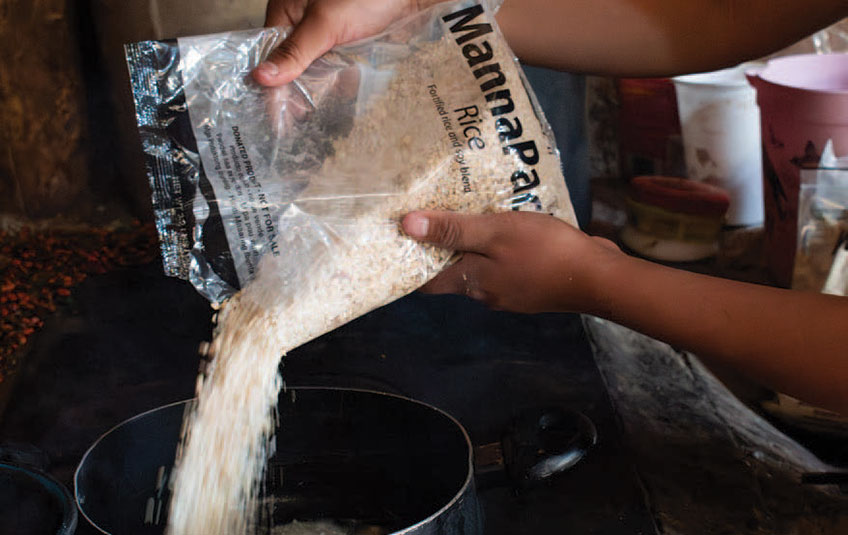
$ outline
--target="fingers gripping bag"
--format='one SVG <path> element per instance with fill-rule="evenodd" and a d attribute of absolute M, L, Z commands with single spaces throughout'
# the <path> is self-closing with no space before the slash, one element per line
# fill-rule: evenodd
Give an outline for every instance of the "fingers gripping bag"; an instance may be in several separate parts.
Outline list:
<path fill-rule="evenodd" d="M 400 218 L 413 209 L 441 209 L 472 213 L 515 211 L 544 212 L 576 225 L 552 133 L 513 55 L 486 4 L 466 1 L 439 4 L 393 25 L 377 37 L 334 48 L 311 65 L 296 81 L 277 89 L 261 88 L 249 74 L 285 38 L 289 29 L 272 28 L 130 44 L 126 52 L 166 273 L 189 280 L 212 303 L 223 304 L 209 353 L 212 358 L 199 380 L 195 414 L 188 418 L 177 470 L 204 472 L 205 481 L 185 485 L 177 477 L 169 524 L 176 534 L 195 511 L 180 511 L 180 495 L 192 494 L 215 518 L 193 520 L 193 533 L 241 533 L 255 518 L 237 513 L 252 508 L 233 505 L 254 499 L 274 424 L 236 415 L 268 415 L 282 383 L 276 372 L 281 354 L 420 287 L 454 259 L 454 253 L 418 243 L 401 233 Z M 212 457 L 227 449 L 253 464 L 229 468 Z M 218 452 L 200 451 L 200 441 L 191 439 L 202 432 Z M 243 473 L 254 473 L 252 483 L 233 484 Z"/>
<path fill-rule="evenodd" d="M 318 293 L 330 317 L 330 303 L 345 300 L 343 316 L 357 315 L 417 288 L 442 269 L 451 254 L 416 244 L 399 233 L 398 218 L 409 209 L 434 208 L 471 212 L 525 210 L 551 213 L 573 223 L 574 217 L 551 132 L 517 62 L 484 4 L 463 2 L 438 5 L 396 25 L 375 38 L 336 48 L 319 59 L 296 82 L 277 89 L 261 88 L 248 74 L 287 35 L 287 29 L 273 28 L 127 45 L 127 55 L 167 274 L 189 279 L 210 301 L 221 302 L 255 280 L 260 266 L 273 279 L 261 280 L 263 303 L 276 308 Z M 320 273 L 342 275 L 351 291 L 366 279 L 373 293 L 355 297 L 328 284 L 340 277 L 321 278 L 318 266 L 326 266 Z M 307 281 L 319 281 L 316 293 Z M 384 280 L 385 290 L 374 286 Z"/>

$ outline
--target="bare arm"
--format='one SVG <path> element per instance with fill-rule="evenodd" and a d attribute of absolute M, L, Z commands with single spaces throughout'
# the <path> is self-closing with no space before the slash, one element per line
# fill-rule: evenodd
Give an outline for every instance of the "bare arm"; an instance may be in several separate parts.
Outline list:
<path fill-rule="evenodd" d="M 593 285 L 597 296 L 585 307 L 588 311 L 690 351 L 709 361 L 731 367 L 763 384 L 807 401 L 848 414 L 848 298 L 787 290 L 721 279 L 669 268 L 621 254 L 595 272 L 599 278 Z"/>
<path fill-rule="evenodd" d="M 708 70 L 763 56 L 789 45 L 817 30 L 848 16 L 848 2 L 840 0 L 506 0 L 498 15 L 498 21 L 508 41 L 519 57 L 527 63 L 575 72 L 599 73 L 621 76 L 654 76 Z M 266 25 L 295 25 L 294 32 L 253 75 L 260 83 L 271 86 L 282 85 L 297 77 L 314 60 L 333 46 L 375 34 L 397 19 L 442 0 L 269 0 Z"/>
<path fill-rule="evenodd" d="M 790 45 L 820 29 L 848 16 L 848 2 L 841 0 L 695 0 L 506 0 L 498 15 L 498 21 L 513 50 L 524 62 L 562 70 L 625 76 L 654 76 L 710 70 L 761 57 Z"/>
<path fill-rule="evenodd" d="M 767 386 L 848 415 L 848 298 L 786 290 L 706 276 L 675 269 L 625 255 L 610 242 L 589 236 L 552 217 L 528 212 L 475 216 L 438 212 L 411 214 L 404 221 L 404 229 L 413 237 L 466 253 L 458 263 L 448 268 L 423 289 L 433 293 L 460 293 L 484 302 L 495 308 L 523 312 L 567 311 L 588 313 L 603 317 L 692 352 L 709 361 L 734 369 Z M 429 221 L 425 229 L 420 224 L 422 215 Z"/>

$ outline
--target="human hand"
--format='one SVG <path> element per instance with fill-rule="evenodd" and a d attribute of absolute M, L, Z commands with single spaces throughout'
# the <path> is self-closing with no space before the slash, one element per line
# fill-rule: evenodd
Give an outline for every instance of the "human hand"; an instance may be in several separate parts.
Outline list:
<path fill-rule="evenodd" d="M 259 84 L 267 86 L 279 86 L 288 83 L 297 77 L 316 59 L 335 45 L 347 43 L 375 35 L 397 20 L 413 13 L 434 2 L 430 0 L 269 0 L 266 12 L 265 26 L 294 26 L 290 36 L 253 71 L 253 77 Z"/>
<path fill-rule="evenodd" d="M 597 285 L 603 284 L 603 266 L 624 255 L 611 241 L 589 236 L 553 216 L 535 213 L 519 212 L 479 215 L 466 215 L 449 212 L 413 212 L 405 217 L 402 223 L 404 231 L 413 238 L 464 254 L 461 258 L 424 286 L 420 291 L 438 294 L 449 293 L 462 294 L 483 302 L 495 309 L 526 313 L 549 312 L 587 312 L 593 310 Z"/>

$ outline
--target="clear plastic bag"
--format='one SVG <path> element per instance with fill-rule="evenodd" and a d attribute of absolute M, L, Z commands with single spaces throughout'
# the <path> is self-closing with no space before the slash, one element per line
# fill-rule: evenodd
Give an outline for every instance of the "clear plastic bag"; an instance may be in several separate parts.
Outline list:
<path fill-rule="evenodd" d="M 132 44 L 126 47 L 140 132 L 150 178 L 166 273 L 188 279 L 210 301 L 220 302 L 246 286 L 253 286 L 251 299 L 293 322 L 305 322 L 304 331 L 288 336 L 294 346 L 418 288 L 451 261 L 453 253 L 418 244 L 400 233 L 399 219 L 410 210 L 425 208 L 475 212 L 526 210 L 550 213 L 576 225 L 551 131 L 487 4 L 468 1 L 440 4 L 396 24 L 374 38 L 334 48 L 291 84 L 270 91 L 254 83 L 248 73 L 287 36 L 287 29 L 274 28 Z"/>

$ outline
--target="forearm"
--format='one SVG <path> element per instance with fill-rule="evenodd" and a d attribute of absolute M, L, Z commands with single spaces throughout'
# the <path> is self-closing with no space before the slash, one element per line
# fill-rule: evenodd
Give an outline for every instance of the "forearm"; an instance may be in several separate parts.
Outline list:
<path fill-rule="evenodd" d="M 622 324 L 721 365 L 729 366 L 770 387 L 848 415 L 848 298 L 786 290 L 720 279 L 681 271 L 622 255 L 598 271 L 597 293 L 593 297 L 589 312 Z"/>
<path fill-rule="evenodd" d="M 498 15 L 499 24 L 516 54 L 527 63 L 568 71 L 625 76 L 655 76 L 709 70 L 764 56 L 782 48 L 848 15 L 848 4 L 843 0 L 717 0 L 694 2 L 667 0 L 506 0 Z"/>

